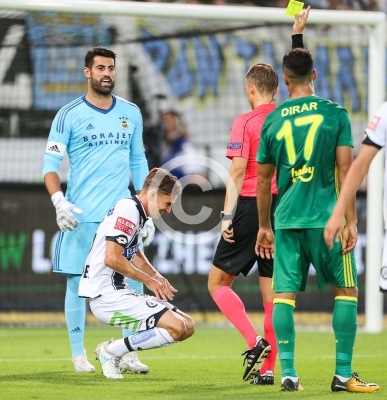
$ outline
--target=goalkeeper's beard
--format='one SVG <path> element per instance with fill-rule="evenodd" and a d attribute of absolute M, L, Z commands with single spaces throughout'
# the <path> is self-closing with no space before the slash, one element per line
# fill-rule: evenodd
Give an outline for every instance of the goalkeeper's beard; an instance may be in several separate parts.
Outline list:
<path fill-rule="evenodd" d="M 111 95 L 109 94 L 111 94 L 113 90 L 115 85 L 115 81 L 111 79 L 111 85 L 109 86 L 102 86 L 101 82 L 93 78 L 91 78 L 90 83 L 92 91 L 98 95 L 106 97 Z"/>

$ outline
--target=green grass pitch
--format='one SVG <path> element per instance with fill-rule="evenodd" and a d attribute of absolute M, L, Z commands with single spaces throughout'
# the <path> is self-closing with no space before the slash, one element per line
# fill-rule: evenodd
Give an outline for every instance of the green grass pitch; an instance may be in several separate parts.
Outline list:
<path fill-rule="evenodd" d="M 245 348 L 244 341 L 235 329 L 200 326 L 192 338 L 184 342 L 163 348 L 141 352 L 140 359 L 151 367 L 150 375 L 137 375 L 125 374 L 125 379 L 120 381 L 107 380 L 100 372 L 101 368 L 98 362 L 94 359 L 93 350 L 98 342 L 106 340 L 113 336 L 119 339 L 121 331 L 110 327 L 104 328 L 87 327 L 86 332 L 86 346 L 89 358 L 98 371 L 93 374 L 74 374 L 69 356 L 69 348 L 66 330 L 62 328 L 0 328 L 0 398 L 6 400 L 36 399 L 40 400 L 51 399 L 91 400 L 148 399 L 287 399 L 291 396 L 304 399 L 343 399 L 356 397 L 387 399 L 387 332 L 374 335 L 359 333 L 357 337 L 353 367 L 364 380 L 377 382 L 381 388 L 377 393 L 369 394 L 331 393 L 330 386 L 334 368 L 334 341 L 332 332 L 302 331 L 297 332 L 296 357 L 296 367 L 305 391 L 296 393 L 280 392 L 280 367 L 278 361 L 275 373 L 276 380 L 274 386 L 256 386 L 242 381 L 243 367 L 241 354 Z"/>

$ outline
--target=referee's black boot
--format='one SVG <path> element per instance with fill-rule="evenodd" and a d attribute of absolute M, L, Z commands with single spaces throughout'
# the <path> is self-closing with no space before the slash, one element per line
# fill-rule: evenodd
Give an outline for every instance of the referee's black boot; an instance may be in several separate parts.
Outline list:
<path fill-rule="evenodd" d="M 271 347 L 269 343 L 265 339 L 261 337 L 253 348 L 245 350 L 242 354 L 242 356 L 245 355 L 243 366 L 247 361 L 247 366 L 243 376 L 243 380 L 247 381 L 247 380 L 255 378 L 259 372 L 260 365 L 267 356 L 271 351 Z"/>

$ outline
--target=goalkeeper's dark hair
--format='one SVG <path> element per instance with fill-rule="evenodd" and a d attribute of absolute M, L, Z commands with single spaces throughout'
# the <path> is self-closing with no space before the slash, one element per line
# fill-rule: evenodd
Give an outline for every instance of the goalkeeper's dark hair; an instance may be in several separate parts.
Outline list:
<path fill-rule="evenodd" d="M 177 196 L 181 194 L 182 190 L 182 186 L 177 177 L 171 174 L 168 170 L 161 168 L 153 168 L 145 179 L 142 190 L 146 192 L 147 191 L 152 189 L 156 189 L 159 195 L 168 195 Z"/>
<path fill-rule="evenodd" d="M 270 94 L 274 93 L 278 86 L 278 75 L 275 69 L 271 65 L 263 63 L 258 63 L 250 67 L 247 73 L 245 78 L 247 83 L 253 84 L 260 93 L 265 93 Z"/>
<path fill-rule="evenodd" d="M 295 48 L 288 52 L 283 58 L 283 66 L 282 64 L 283 73 L 289 78 L 300 82 L 308 81 L 314 68 L 313 63 L 313 59 L 311 53 L 307 50 L 303 48 Z"/>
<path fill-rule="evenodd" d="M 89 68 L 90 69 L 92 68 L 94 59 L 96 56 L 100 56 L 113 59 L 115 64 L 116 57 L 116 53 L 113 51 L 107 48 L 103 47 L 94 47 L 88 51 L 85 57 L 85 67 Z"/>

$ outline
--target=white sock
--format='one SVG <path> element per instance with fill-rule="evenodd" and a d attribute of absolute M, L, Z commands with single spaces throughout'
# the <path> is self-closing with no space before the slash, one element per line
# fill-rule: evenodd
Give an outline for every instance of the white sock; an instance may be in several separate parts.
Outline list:
<path fill-rule="evenodd" d="M 344 377 L 336 374 L 335 376 L 342 382 L 346 382 L 350 379 L 352 378 L 350 378 Z"/>
<path fill-rule="evenodd" d="M 124 339 L 118 339 L 120 340 L 116 340 L 108 344 L 107 349 L 108 352 L 115 356 L 117 356 L 121 357 L 127 353 L 129 351 L 125 343 L 124 344 Z"/>
<path fill-rule="evenodd" d="M 284 377 L 282 377 L 281 382 L 282 383 L 287 379 L 289 379 L 293 381 L 295 383 L 299 382 L 299 381 L 298 377 L 286 376 Z"/>
<path fill-rule="evenodd" d="M 129 341 L 131 348 L 135 351 L 139 350 L 143 350 L 161 347 L 167 346 L 171 344 L 176 343 L 170 335 L 166 329 L 157 327 L 152 329 L 140 332 L 137 333 L 127 338 Z"/>

